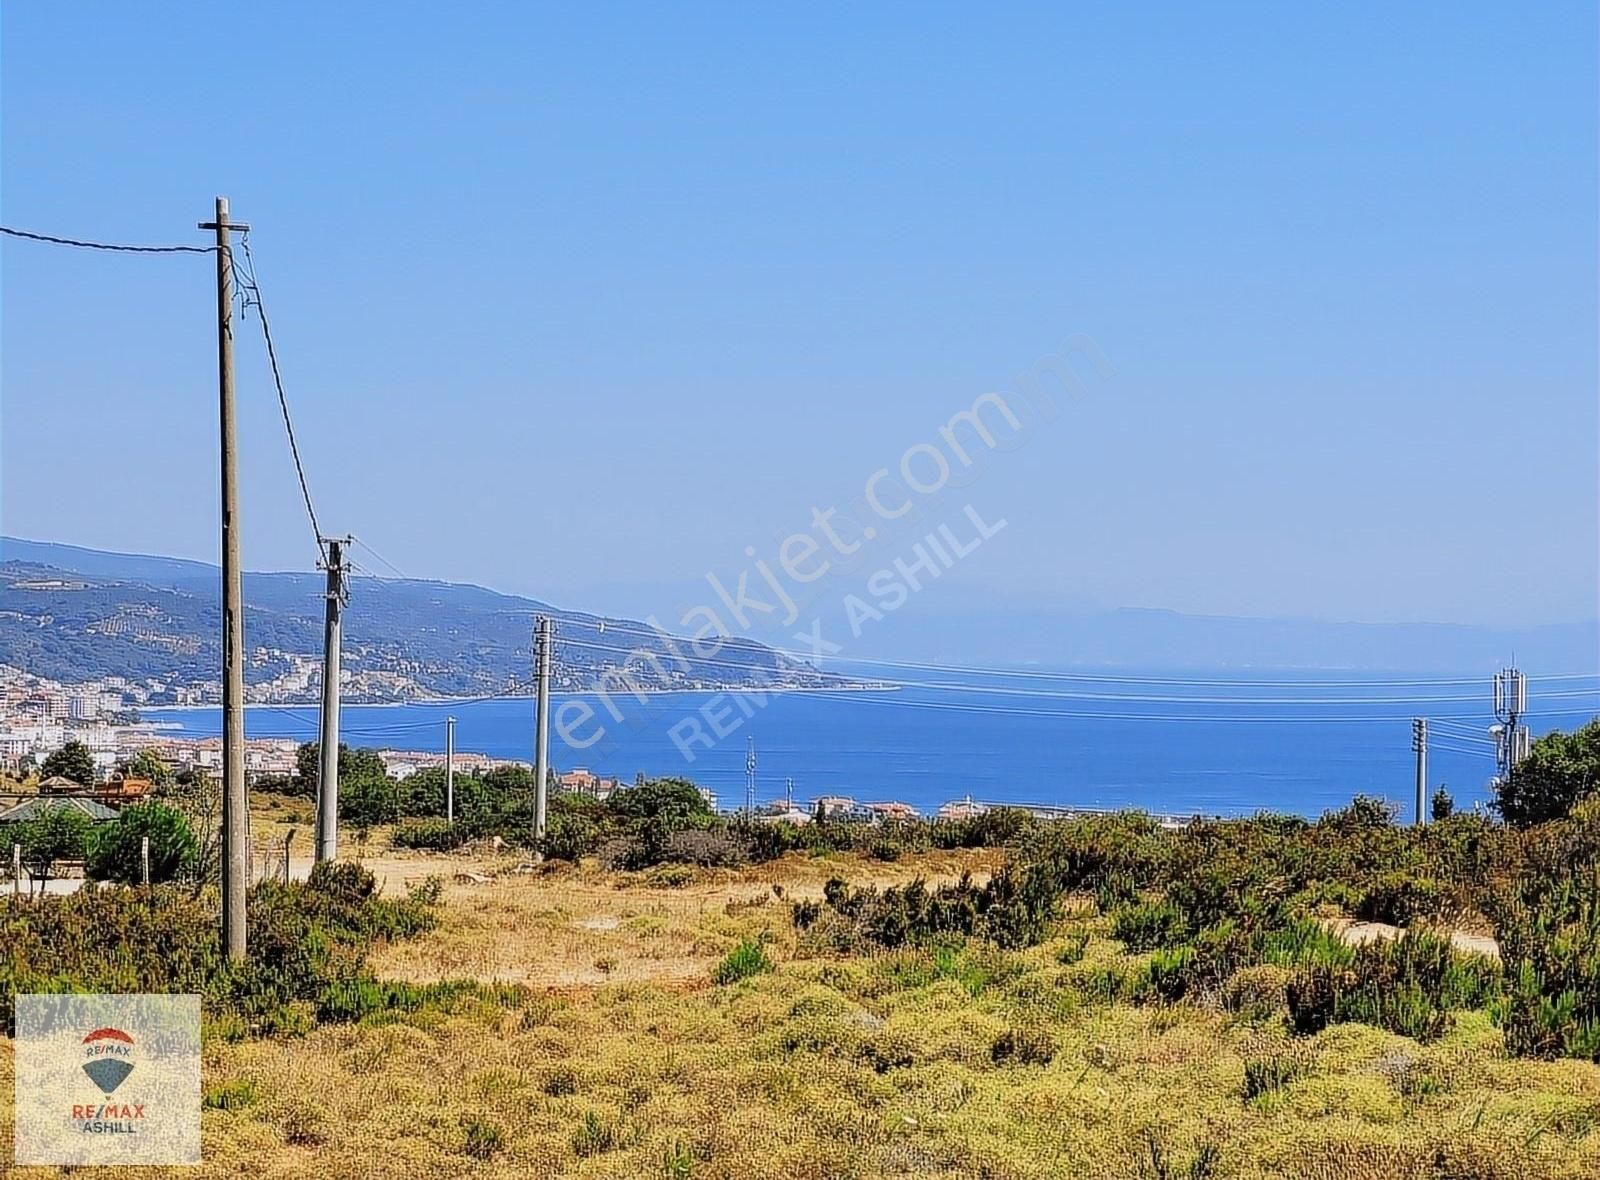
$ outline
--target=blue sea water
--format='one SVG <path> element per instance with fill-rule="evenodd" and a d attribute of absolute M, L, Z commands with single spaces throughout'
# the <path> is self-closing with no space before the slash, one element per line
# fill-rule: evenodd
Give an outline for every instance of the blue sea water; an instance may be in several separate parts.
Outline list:
<path fill-rule="evenodd" d="M 1486 799 L 1494 770 L 1489 683 L 1402 684 L 1331 673 L 1214 674 L 1175 671 L 1128 682 L 1085 680 L 1082 673 L 1029 672 L 1017 674 L 917 673 L 915 684 L 888 691 L 668 694 L 613 698 L 621 723 L 592 695 L 553 697 L 557 717 L 564 701 L 586 701 L 595 719 L 570 730 L 579 741 L 602 736 L 577 750 L 552 737 L 551 765 L 620 777 L 681 775 L 712 789 L 725 809 L 743 805 L 748 738 L 756 742 L 758 798 L 780 798 L 789 777 L 797 800 L 838 793 L 864 801 L 901 800 L 928 814 L 950 799 L 1108 807 L 1135 806 L 1158 812 L 1227 815 L 1267 809 L 1315 815 L 1362 792 L 1390 799 L 1409 817 L 1414 788 L 1411 717 L 1431 718 L 1430 787 L 1445 782 L 1461 808 Z M 457 718 L 456 749 L 531 761 L 533 701 L 518 698 L 344 708 L 342 736 L 349 744 L 442 752 L 447 715 Z M 1600 677 L 1531 682 L 1528 724 L 1535 735 L 1582 723 L 1600 712 Z M 315 738 L 318 718 L 314 705 L 247 709 L 248 736 Z M 219 733 L 219 712 L 212 710 L 148 710 L 147 719 L 177 724 L 187 736 Z M 682 741 L 696 726 L 711 745 Z"/>

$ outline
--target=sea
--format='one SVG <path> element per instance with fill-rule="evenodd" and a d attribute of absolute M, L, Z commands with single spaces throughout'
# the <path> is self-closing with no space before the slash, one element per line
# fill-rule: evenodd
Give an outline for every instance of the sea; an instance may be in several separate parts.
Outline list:
<path fill-rule="evenodd" d="M 1413 718 L 1429 719 L 1428 793 L 1442 783 L 1463 810 L 1488 801 L 1496 768 L 1490 680 L 1424 673 L 1377 676 L 1321 671 L 1151 671 L 1117 674 L 1068 669 L 976 670 L 898 666 L 886 683 L 882 667 L 832 667 L 869 687 L 846 691 L 670 692 L 646 695 L 553 694 L 550 765 L 621 778 L 680 776 L 712 790 L 724 810 L 743 807 L 751 760 L 759 803 L 791 795 L 800 806 L 821 795 L 844 795 L 861 802 L 901 801 L 927 815 L 952 800 L 1064 807 L 1133 808 L 1174 815 L 1239 815 L 1265 809 L 1314 816 L 1363 794 L 1389 799 L 1409 820 L 1414 798 Z M 522 697 L 344 707 L 340 737 L 351 745 L 442 753 L 448 716 L 456 718 L 456 750 L 532 761 L 535 704 Z M 1571 729 L 1600 714 L 1600 676 L 1575 675 L 1529 680 L 1527 724 L 1535 737 L 1554 729 Z M 315 705 L 247 707 L 246 736 L 314 739 L 318 722 Z M 187 737 L 220 733 L 220 711 L 214 709 L 145 710 L 144 718 Z"/>

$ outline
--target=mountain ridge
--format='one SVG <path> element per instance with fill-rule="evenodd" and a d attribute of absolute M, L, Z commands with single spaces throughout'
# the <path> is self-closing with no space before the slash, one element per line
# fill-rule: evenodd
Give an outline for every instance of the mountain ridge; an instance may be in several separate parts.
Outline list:
<path fill-rule="evenodd" d="M 852 682 L 745 638 L 726 639 L 711 658 L 700 657 L 635 620 L 598 616 L 470 584 L 399 578 L 357 577 L 344 615 L 345 694 L 350 701 L 383 701 L 501 694 L 526 689 L 531 676 L 531 624 L 537 614 L 551 614 L 558 634 L 554 687 L 567 690 L 755 687 L 844 687 Z M 198 562 L 0 538 L 0 662 L 54 681 L 79 685 L 111 677 L 162 685 L 149 703 L 199 703 L 219 696 L 221 611 L 218 567 Z M 247 697 L 257 701 L 311 702 L 319 695 L 324 579 L 319 573 L 251 572 L 244 574 Z M 636 649 L 658 658 L 629 661 L 627 683 L 618 672 Z"/>

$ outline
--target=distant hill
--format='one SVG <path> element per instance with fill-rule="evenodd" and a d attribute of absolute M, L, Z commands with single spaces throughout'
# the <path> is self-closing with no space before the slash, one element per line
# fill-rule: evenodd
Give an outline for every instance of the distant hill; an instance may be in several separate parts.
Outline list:
<path fill-rule="evenodd" d="M 572 690 L 593 688 L 635 648 L 662 653 L 660 661 L 638 660 L 630 664 L 634 681 L 647 689 L 707 688 L 759 683 L 788 687 L 840 684 L 845 681 L 747 639 L 728 640 L 711 660 L 698 659 L 681 644 L 682 663 L 666 655 L 668 645 L 641 623 L 556 609 L 542 602 L 470 585 L 421 580 L 357 577 L 344 618 L 344 662 L 348 699 L 374 701 L 524 692 L 531 681 L 531 628 L 534 615 L 548 613 L 557 621 L 555 686 Z M 0 662 L 54 680 L 76 684 L 115 675 L 137 682 L 155 680 L 172 690 L 216 685 L 220 660 L 220 570 L 206 563 L 0 538 Z M 324 578 L 307 572 L 245 574 L 247 679 L 252 699 L 313 700 L 319 690 Z"/>
<path fill-rule="evenodd" d="M 938 661 L 963 664 L 1151 670 L 1191 669 L 1244 674 L 1251 670 L 1291 669 L 1406 674 L 1487 675 L 1511 662 L 1542 675 L 1593 672 L 1600 667 L 1600 624 L 1593 620 L 1523 627 L 1421 622 L 1374 622 L 1210 616 L 1155 609 L 1054 609 L 1032 606 L 946 604 L 929 597 L 919 602 L 915 616 L 908 610 L 872 630 L 849 649 L 851 656 Z M 848 634 L 844 620 L 829 619 L 824 634 Z"/>

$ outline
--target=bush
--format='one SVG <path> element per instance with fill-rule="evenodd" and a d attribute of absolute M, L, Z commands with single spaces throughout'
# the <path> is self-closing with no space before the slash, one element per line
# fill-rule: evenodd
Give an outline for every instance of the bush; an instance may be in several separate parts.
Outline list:
<path fill-rule="evenodd" d="M 774 964 L 759 941 L 745 938 L 731 951 L 713 971 L 711 980 L 718 985 L 727 985 L 774 969 Z"/>
<path fill-rule="evenodd" d="M 1089 934 L 1083 930 L 1070 930 L 1063 937 L 1063 945 L 1058 951 L 1056 956 L 1057 962 L 1066 965 L 1078 963 L 1083 959 L 1089 940 Z"/>
<path fill-rule="evenodd" d="M 709 830 L 691 829 L 672 833 L 666 839 L 663 851 L 663 859 L 704 867 L 734 867 L 748 862 L 747 851 L 740 842 L 724 832 Z"/>
<path fill-rule="evenodd" d="M 1190 991 L 1195 979 L 1196 952 L 1192 946 L 1180 946 L 1155 951 L 1134 988 L 1136 996 L 1147 999 L 1152 998 L 1164 1002 L 1175 1002 L 1184 998 Z"/>
<path fill-rule="evenodd" d="M 656 862 L 656 857 L 650 847 L 643 841 L 634 837 L 619 837 L 607 841 L 600 845 L 596 854 L 602 866 L 611 870 L 635 870 L 648 867 Z"/>
<path fill-rule="evenodd" d="M 1568 1056 L 1600 1061 L 1600 803 L 1580 804 L 1569 820 L 1528 832 L 1523 869 L 1493 896 L 1491 906 L 1505 970 L 1506 994 L 1498 1012 L 1510 1053 L 1545 1058 Z"/>
<path fill-rule="evenodd" d="M 1269 1057 L 1247 1059 L 1244 1066 L 1243 1099 L 1249 1101 L 1282 1088 L 1306 1074 L 1308 1070 L 1307 1062 L 1299 1058 L 1282 1054 Z"/>
<path fill-rule="evenodd" d="M 398 900 L 378 897 L 372 876 L 354 864 L 318 865 L 308 882 L 261 882 L 249 894 L 249 958 L 235 964 L 222 955 L 213 894 L 192 897 L 164 887 L 138 892 L 86 889 L 72 895 L 34 900 L 0 898 L 0 1021 L 9 1032 L 16 993 L 74 991 L 108 993 L 200 992 L 209 1017 L 245 1032 L 299 1034 L 318 1020 L 356 1020 L 378 1010 L 412 1010 L 429 1003 L 451 1003 L 464 996 L 504 999 L 502 993 L 472 985 L 439 984 L 420 987 L 375 981 L 365 967 L 366 957 L 376 941 L 405 937 L 429 927 L 434 920 L 427 887 Z"/>
<path fill-rule="evenodd" d="M 402 822 L 393 829 L 390 839 L 392 846 L 398 849 L 406 849 L 445 852 L 460 848 L 467 841 L 463 825 L 453 825 L 441 819 L 430 819 Z"/>
<path fill-rule="evenodd" d="M 257 1102 L 258 1097 L 255 1085 L 248 1079 L 241 1078 L 226 1081 L 205 1087 L 202 1096 L 202 1108 L 235 1111 L 247 1108 Z"/>
<path fill-rule="evenodd" d="M 547 820 L 545 837 L 540 849 L 547 858 L 575 862 L 596 852 L 600 847 L 605 830 L 602 820 L 593 814 L 567 807 L 552 805 Z"/>
<path fill-rule="evenodd" d="M 597 1112 L 590 1110 L 585 1113 L 582 1123 L 573 1135 L 571 1145 L 575 1154 L 581 1158 L 586 1158 L 613 1150 L 618 1145 L 619 1137 L 615 1127 L 602 1119 Z"/>
<path fill-rule="evenodd" d="M 491 1159 L 504 1148 L 504 1134 L 499 1126 L 480 1117 L 472 1115 L 467 1117 L 461 1122 L 464 1134 L 463 1153 L 471 1158 L 483 1161 Z"/>
<path fill-rule="evenodd" d="M 1356 916 L 1362 920 L 1407 927 L 1418 920 L 1442 918 L 1453 907 L 1454 891 L 1432 878 L 1402 870 L 1383 874 L 1363 896 L 1356 910 Z"/>
<path fill-rule="evenodd" d="M 1183 914 L 1168 901 L 1145 901 L 1117 910 L 1114 918 L 1112 933 L 1130 952 L 1139 953 L 1173 945 L 1182 939 L 1186 932 L 1186 925 Z"/>
<path fill-rule="evenodd" d="M 1286 1007 L 1286 987 L 1293 974 L 1289 969 L 1271 964 L 1259 964 L 1239 969 L 1227 980 L 1222 995 L 1223 1004 L 1226 1010 L 1247 1020 L 1264 1020 L 1280 1014 Z"/>
<path fill-rule="evenodd" d="M 1292 1026 L 1297 1033 L 1314 1033 L 1334 1022 L 1358 1021 L 1425 1042 L 1437 1039 L 1450 1027 L 1452 1010 L 1484 1006 L 1498 995 L 1499 967 L 1490 960 L 1457 954 L 1446 939 L 1426 932 L 1410 932 L 1394 942 L 1378 941 L 1359 947 L 1349 968 L 1316 965 L 1299 971 L 1285 988 Z"/>
<path fill-rule="evenodd" d="M 1000 1034 L 991 1045 L 991 1060 L 996 1064 L 1047 1065 L 1055 1058 L 1056 1044 L 1047 1029 L 1030 1025 L 1009 1028 Z"/>
<path fill-rule="evenodd" d="M 198 843 L 185 817 L 175 809 L 160 803 L 148 802 L 126 807 L 114 822 L 100 826 L 89 840 L 85 858 L 85 876 L 91 879 L 138 885 L 142 880 L 142 851 L 144 838 L 149 838 L 149 880 L 152 885 L 189 878 L 198 860 Z"/>

